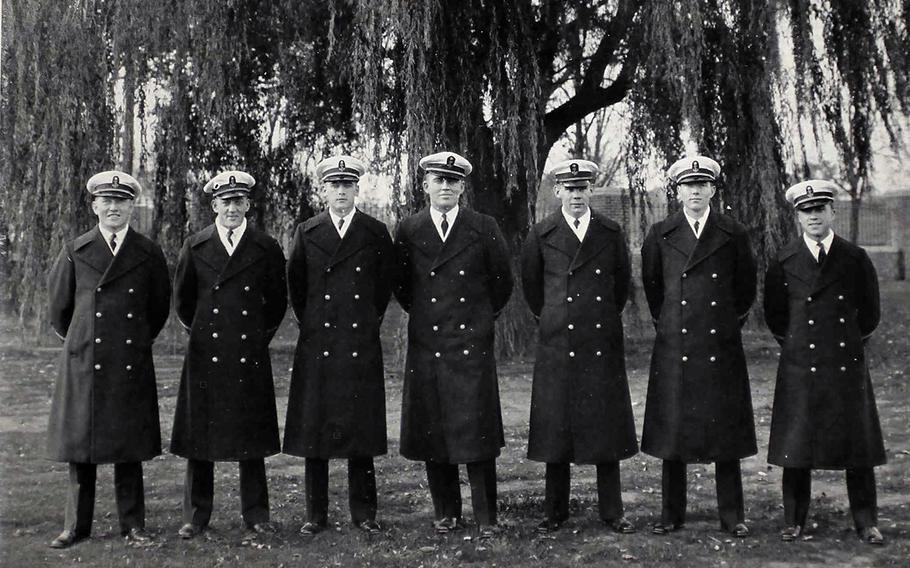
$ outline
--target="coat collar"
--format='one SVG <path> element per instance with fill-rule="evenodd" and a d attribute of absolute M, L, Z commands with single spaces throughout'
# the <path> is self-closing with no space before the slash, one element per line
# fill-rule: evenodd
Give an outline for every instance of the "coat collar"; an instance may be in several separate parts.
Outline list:
<path fill-rule="evenodd" d="M 108 244 L 104 240 L 97 226 L 75 239 L 73 247 L 74 254 L 81 260 L 102 274 L 99 285 L 105 284 L 123 275 L 145 260 L 148 255 L 148 251 L 141 236 L 131 228 L 127 231 L 117 255 L 112 254 Z"/>
<path fill-rule="evenodd" d="M 453 223 L 447 238 L 442 244 L 431 268 L 434 269 L 449 261 L 479 238 L 479 215 L 475 212 L 461 207 L 458 215 Z M 425 216 L 420 222 L 421 237 L 426 230 L 431 231 L 433 236 L 439 242 L 439 237 L 429 213 L 429 207 L 424 210 Z"/>
<path fill-rule="evenodd" d="M 683 211 L 679 211 L 666 220 L 663 234 L 669 245 L 688 256 L 688 261 L 684 270 L 689 270 L 707 258 L 729 241 L 732 230 L 727 218 L 712 209 L 709 214 L 707 223 L 702 232 L 700 238 L 696 239 Z"/>
<path fill-rule="evenodd" d="M 830 249 L 827 254 L 824 264 L 819 268 L 816 260 L 806 246 L 802 236 L 787 243 L 778 254 L 778 259 L 787 273 L 799 279 L 809 285 L 813 295 L 833 283 L 839 280 L 844 276 L 846 268 L 845 258 L 848 254 L 846 243 L 843 239 L 836 235 Z"/>
<path fill-rule="evenodd" d="M 608 243 L 612 233 L 617 233 L 620 229 L 618 224 L 592 209 L 592 215 L 588 230 L 583 241 L 579 242 L 573 231 L 569 228 L 561 211 L 557 211 L 545 218 L 540 229 L 541 240 L 546 244 L 555 248 L 572 259 L 569 270 L 575 270 L 595 257 Z"/>
<path fill-rule="evenodd" d="M 330 258 L 325 267 L 331 267 L 341 262 L 369 244 L 372 233 L 366 223 L 362 212 L 355 210 L 344 238 L 340 238 L 328 211 L 324 211 L 314 217 L 305 225 L 304 230 L 308 240 Z"/>
<path fill-rule="evenodd" d="M 198 252 L 197 258 L 219 272 L 215 284 L 219 285 L 241 272 L 251 265 L 263 259 L 265 247 L 263 243 L 263 234 L 248 225 L 241 239 L 236 247 L 233 255 L 228 255 L 213 223 L 198 233 L 193 246 Z"/>

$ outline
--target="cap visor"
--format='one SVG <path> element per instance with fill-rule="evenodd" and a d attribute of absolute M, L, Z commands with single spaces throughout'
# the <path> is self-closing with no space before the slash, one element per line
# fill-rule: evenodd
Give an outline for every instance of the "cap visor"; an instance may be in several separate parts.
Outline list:
<path fill-rule="evenodd" d="M 131 199 L 135 199 L 135 194 L 129 191 L 124 190 L 110 189 L 104 189 L 92 193 L 92 197 L 111 197 Z"/>
<path fill-rule="evenodd" d="M 714 177 L 706 174 L 698 173 L 684 175 L 677 179 L 677 184 L 695 183 L 707 181 L 712 182 L 716 181 Z"/>

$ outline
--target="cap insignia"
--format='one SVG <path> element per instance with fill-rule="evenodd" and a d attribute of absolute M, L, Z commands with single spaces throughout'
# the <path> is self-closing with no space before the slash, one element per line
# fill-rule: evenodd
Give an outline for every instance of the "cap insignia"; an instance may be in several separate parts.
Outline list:
<path fill-rule="evenodd" d="M 113 176 L 112 181 L 112 185 L 114 188 L 118 187 L 119 183 L 119 176 Z"/>
<path fill-rule="evenodd" d="M 699 162 L 696 160 L 692 162 L 692 170 L 694 171 L 698 171 L 699 169 Z"/>
<path fill-rule="evenodd" d="M 446 165 L 449 167 L 453 167 L 455 163 L 455 157 L 450 155 L 447 159 L 446 161 Z"/>
<path fill-rule="evenodd" d="M 809 186 L 806 186 L 806 194 L 810 196 L 814 195 L 814 191 L 811 185 L 807 185 Z"/>
<path fill-rule="evenodd" d="M 231 186 L 235 186 L 236 184 L 236 180 L 235 176 L 230 176 L 229 181 L 229 182 Z"/>
<path fill-rule="evenodd" d="M 338 165 L 338 169 L 344 172 L 346 167 L 345 163 L 343 160 L 339 160 Z"/>
<path fill-rule="evenodd" d="M 570 169 L 571 173 L 576 174 L 577 172 L 578 174 L 579 168 L 578 164 L 573 162 L 570 166 Z"/>

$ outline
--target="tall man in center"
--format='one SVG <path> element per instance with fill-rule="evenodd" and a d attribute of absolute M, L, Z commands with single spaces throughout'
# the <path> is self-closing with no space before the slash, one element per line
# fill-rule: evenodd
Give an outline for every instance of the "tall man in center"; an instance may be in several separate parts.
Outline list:
<path fill-rule="evenodd" d="M 461 500 L 458 464 L 467 464 L 475 520 L 481 538 L 492 536 L 496 520 L 496 483 L 495 460 L 504 444 L 494 349 L 494 321 L 510 297 L 513 285 L 508 245 L 494 219 L 459 206 L 459 198 L 465 188 L 465 178 L 473 169 L 467 159 L 452 152 L 442 152 L 421 158 L 422 184 L 431 206 L 401 221 L 395 243 L 398 268 L 395 295 L 409 316 L 408 347 L 402 402 L 401 453 L 405 458 L 424 461 L 435 512 L 434 530 L 441 535 L 461 527 Z"/>
<path fill-rule="evenodd" d="M 642 452 L 663 459 L 661 520 L 653 528 L 654 534 L 665 534 L 681 527 L 685 523 L 686 500 L 686 463 L 715 462 L 716 488 L 721 528 L 740 538 L 750 534 L 745 521 L 740 459 L 757 453 L 749 380 L 740 331 L 756 295 L 756 266 L 748 236 L 743 225 L 709 208 L 721 166 L 704 155 L 679 160 L 670 167 L 667 175 L 676 186 L 682 210 L 653 225 L 642 246 L 642 267 L 643 285 L 657 332 L 651 363 L 642 439 Z"/>
<path fill-rule="evenodd" d="M 600 519 L 617 533 L 634 533 L 635 528 L 623 515 L 619 461 L 637 454 L 637 440 L 624 359 L 622 313 L 629 295 L 630 265 L 628 250 L 618 224 L 588 207 L 598 166 L 586 160 L 568 160 L 554 166 L 555 192 L 563 207 L 533 227 L 526 238 L 522 254 L 522 279 L 524 295 L 540 326 L 533 382 L 528 458 L 546 463 L 545 518 L 537 528 L 542 533 L 554 532 L 569 516 L 570 463 L 596 464 Z"/>
<path fill-rule="evenodd" d="M 390 299 L 394 263 L 392 242 L 385 224 L 355 209 L 354 201 L 365 165 L 356 158 L 342 155 L 325 159 L 316 166 L 316 174 L 321 183 L 328 210 L 298 225 L 289 256 L 287 270 L 291 305 L 300 328 L 290 390 L 283 452 L 304 457 L 307 519 L 300 532 L 310 537 L 327 527 L 329 458 L 347 458 L 350 513 L 354 525 L 368 533 L 378 533 L 376 482 L 373 457 L 387 452 L 384 376 L 379 328 Z"/>

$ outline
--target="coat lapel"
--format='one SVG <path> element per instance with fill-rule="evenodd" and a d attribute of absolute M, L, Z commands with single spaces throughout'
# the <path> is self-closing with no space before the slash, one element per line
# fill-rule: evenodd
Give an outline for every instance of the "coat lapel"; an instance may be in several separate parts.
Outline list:
<path fill-rule="evenodd" d="M 814 293 L 816 293 L 824 288 L 837 281 L 844 275 L 844 267 L 848 264 L 842 261 L 842 255 L 844 252 L 844 248 L 840 238 L 836 235 L 824 262 L 817 274 L 816 279 L 812 288 Z M 808 248 L 804 247 L 811 258 Z M 815 262 L 814 257 L 811 261 Z"/>
<path fill-rule="evenodd" d="M 358 210 L 352 218 L 349 227 L 345 233 L 344 238 L 340 239 L 340 243 L 329 261 L 328 266 L 333 266 L 354 254 L 366 246 L 369 242 L 370 233 L 362 223 L 362 214 Z M 337 237 L 337 231 L 332 227 L 335 232 Z"/>
<path fill-rule="evenodd" d="M 336 253 L 339 247 L 341 240 L 327 210 L 314 217 L 314 223 L 311 228 L 307 230 L 307 240 L 324 254 L 326 258 L 332 258 Z"/>
<path fill-rule="evenodd" d="M 112 263 L 113 257 L 109 247 L 102 237 L 100 231 L 97 226 L 95 228 L 77 238 L 74 242 L 74 255 L 82 261 L 90 266 L 100 274 L 104 275 L 108 270 Z"/>
<path fill-rule="evenodd" d="M 804 282 L 807 286 L 811 286 L 817 277 L 817 267 L 814 259 L 804 243 L 802 237 L 788 243 L 781 251 L 778 258 L 786 274 Z"/>
<path fill-rule="evenodd" d="M 544 245 L 555 249 L 574 261 L 579 248 L 579 243 L 578 239 L 566 223 L 561 211 L 558 211 L 548 218 L 549 227 L 545 229 L 542 234 L 542 240 Z"/>
<path fill-rule="evenodd" d="M 591 219 L 584 238 L 570 267 L 570 270 L 576 270 L 593 258 L 608 244 L 608 233 L 609 229 L 603 225 L 596 215 L 592 213 Z M 577 238 L 572 234 L 573 238 Z"/>
<path fill-rule="evenodd" d="M 228 260 L 217 280 L 215 284 L 221 284 L 263 258 L 262 250 L 256 238 L 255 230 L 248 226 L 236 248 L 233 255 L 230 255 Z"/>
<path fill-rule="evenodd" d="M 668 245 L 687 258 L 690 258 L 697 243 L 697 240 L 687 222 L 682 211 L 680 211 L 669 218 L 664 233 L 664 238 Z"/>
<path fill-rule="evenodd" d="M 220 239 L 214 224 L 213 224 L 202 230 L 198 240 L 192 247 L 199 251 L 195 258 L 207 265 L 216 273 L 220 273 L 224 268 L 230 258 L 223 244 Z"/>
<path fill-rule="evenodd" d="M 478 234 L 474 224 L 475 217 L 475 213 L 462 208 L 450 229 L 451 233 L 443 244 L 431 268 L 433 270 L 454 257 L 471 244 L 478 239 Z M 430 228 L 435 232 L 435 227 L 430 219 Z"/>
<path fill-rule="evenodd" d="M 711 255 L 730 240 L 729 233 L 719 226 L 719 215 L 711 210 L 701 236 L 697 240 L 695 247 L 690 257 L 685 270 L 689 270 Z M 686 228 L 691 230 L 688 226 L 688 222 L 684 219 Z"/>
<path fill-rule="evenodd" d="M 107 270 L 98 284 L 104 284 L 113 280 L 128 272 L 138 265 L 145 261 L 147 254 L 144 248 L 140 247 L 138 243 L 138 239 L 131 227 L 127 232 L 119 251 L 114 257 Z M 103 245 L 109 249 L 109 246 L 101 240 Z"/>

